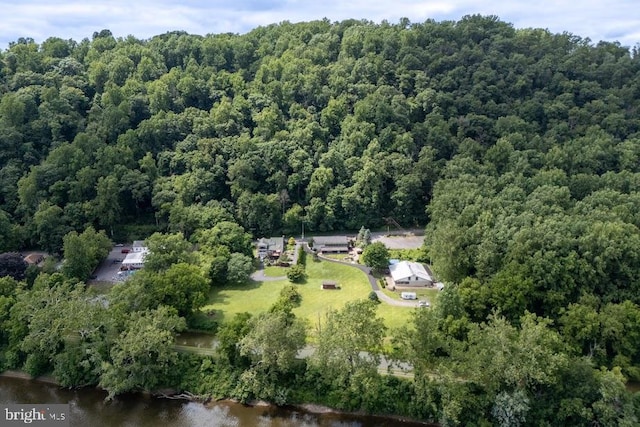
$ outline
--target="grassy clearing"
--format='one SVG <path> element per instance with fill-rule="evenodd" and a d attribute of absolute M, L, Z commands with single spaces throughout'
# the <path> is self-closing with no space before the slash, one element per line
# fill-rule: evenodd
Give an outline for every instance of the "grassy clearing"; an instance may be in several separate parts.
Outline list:
<path fill-rule="evenodd" d="M 390 297 L 397 300 L 402 300 L 401 296 L 401 292 L 415 292 L 418 300 L 426 300 L 432 303 L 435 301 L 439 292 L 437 289 L 429 288 L 415 288 L 407 289 L 409 288 L 399 289 L 392 291 L 388 288 L 384 288 L 383 292 Z"/>
<path fill-rule="evenodd" d="M 288 268 L 284 267 L 272 266 L 266 266 L 264 270 L 264 275 L 270 277 L 277 277 L 286 276 Z"/>
<path fill-rule="evenodd" d="M 417 309 L 409 307 L 404 307 L 392 306 L 383 302 L 378 305 L 378 314 L 384 321 L 385 326 L 389 329 L 403 327 L 412 321 L 412 313 Z"/>
<path fill-rule="evenodd" d="M 306 283 L 296 285 L 302 297 L 302 305 L 293 311 L 299 318 L 306 319 L 312 328 L 323 320 L 328 309 L 338 309 L 342 307 L 349 301 L 367 298 L 371 289 L 366 275 L 358 269 L 350 266 L 323 261 L 318 261 L 308 258 L 306 270 L 308 277 Z M 236 313 L 247 312 L 254 314 L 265 311 L 276 301 L 279 293 L 283 287 L 290 282 L 286 280 L 267 282 L 254 282 L 242 285 L 226 287 L 215 289 L 210 293 L 209 303 L 203 308 L 217 310 L 217 319 L 223 321 L 231 319 Z M 378 312 L 388 327 L 396 327 L 405 324 L 409 321 L 413 309 L 402 307 L 394 307 L 381 303 Z M 336 290 L 321 290 L 321 283 L 326 280 L 336 281 L 342 289 Z M 271 270 L 268 275 L 279 276 L 284 274 Z"/>

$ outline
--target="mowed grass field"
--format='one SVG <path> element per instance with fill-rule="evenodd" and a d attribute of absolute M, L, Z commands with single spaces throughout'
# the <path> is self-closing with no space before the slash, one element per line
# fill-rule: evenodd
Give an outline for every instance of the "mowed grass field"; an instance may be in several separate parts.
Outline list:
<path fill-rule="evenodd" d="M 314 260 L 308 257 L 306 269 L 308 278 L 306 283 L 295 285 L 302 296 L 301 306 L 294 310 L 295 315 L 308 321 L 311 328 L 315 328 L 323 320 L 329 308 L 338 309 L 342 307 L 349 301 L 368 298 L 371 288 L 366 275 L 359 269 L 345 265 L 324 261 Z M 287 279 L 277 281 L 253 282 L 241 285 L 224 287 L 212 290 L 208 304 L 203 308 L 216 310 L 216 316 L 218 320 L 223 322 L 231 319 L 236 313 L 247 312 L 254 314 L 266 311 L 277 299 L 282 288 L 290 283 Z M 386 326 L 390 328 L 405 325 L 410 321 L 413 308 L 390 306 L 382 302 L 378 307 L 378 315 L 384 319 Z M 341 288 L 337 290 L 321 290 L 322 281 L 336 281 Z M 269 267 L 267 271 L 267 276 L 279 276 L 287 273 L 285 269 L 278 271 Z"/>
<path fill-rule="evenodd" d="M 391 291 L 388 287 L 382 290 L 384 293 L 394 299 L 398 300 L 402 300 L 401 295 L 402 292 L 415 292 L 418 300 L 425 300 L 433 303 L 437 297 L 439 290 L 432 288 L 408 288 L 396 289 L 395 291 Z"/>

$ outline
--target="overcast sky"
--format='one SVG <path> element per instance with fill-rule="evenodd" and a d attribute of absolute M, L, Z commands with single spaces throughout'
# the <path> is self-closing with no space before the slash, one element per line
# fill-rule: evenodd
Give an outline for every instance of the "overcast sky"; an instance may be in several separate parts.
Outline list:
<path fill-rule="evenodd" d="M 74 1 L 38 0 L 1 0 L 0 5 L 0 50 L 6 49 L 9 43 L 21 37 L 30 37 L 40 42 L 52 36 L 79 41 L 86 37 L 91 38 L 94 31 L 109 29 L 117 37 L 134 36 L 143 40 L 172 30 L 183 30 L 193 34 L 211 34 L 227 32 L 245 33 L 256 27 L 284 21 L 297 22 L 327 18 L 333 22 L 349 18 L 396 22 L 402 17 L 406 17 L 412 22 L 421 22 L 427 19 L 444 20 L 457 20 L 469 14 L 495 15 L 518 28 L 545 28 L 555 33 L 568 32 L 595 42 L 602 40 L 618 41 L 624 46 L 631 47 L 640 44 L 640 8 L 637 0 L 436 0 L 432 1 L 416 0 L 236 0 L 229 1 L 163 0 L 78 0 Z"/>

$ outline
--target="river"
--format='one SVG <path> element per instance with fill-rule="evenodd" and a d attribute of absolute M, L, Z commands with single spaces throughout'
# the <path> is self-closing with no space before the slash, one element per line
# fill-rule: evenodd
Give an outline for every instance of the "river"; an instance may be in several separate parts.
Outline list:
<path fill-rule="evenodd" d="M 380 417 L 330 413 L 316 414 L 292 408 L 250 407 L 230 402 L 219 402 L 205 405 L 193 402 L 162 399 L 140 394 L 123 395 L 110 402 L 104 402 L 106 393 L 96 389 L 67 390 L 47 383 L 14 378 L 0 377 L 0 404 L 21 403 L 68 403 L 70 407 L 70 426 L 85 427 L 204 427 L 300 427 L 390 427 L 394 426 L 411 427 L 424 427 L 424 424 Z"/>

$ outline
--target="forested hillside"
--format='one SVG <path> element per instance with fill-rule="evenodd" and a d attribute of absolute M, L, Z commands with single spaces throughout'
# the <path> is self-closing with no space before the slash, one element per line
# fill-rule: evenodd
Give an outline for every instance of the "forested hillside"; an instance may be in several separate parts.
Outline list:
<path fill-rule="evenodd" d="M 424 225 L 429 219 L 425 210 L 433 195 L 435 182 L 446 178 L 434 191 L 443 199 L 428 212 L 438 225 L 442 219 L 463 223 L 459 215 L 469 199 L 501 194 L 527 211 L 546 214 L 534 204 L 552 202 L 546 209 L 565 210 L 597 191 L 612 190 L 630 197 L 636 172 L 640 58 L 617 44 L 602 42 L 595 46 L 577 36 L 552 34 L 543 30 L 517 29 L 495 18 L 473 16 L 454 22 L 380 24 L 356 21 L 272 25 L 243 35 L 224 34 L 205 37 L 171 32 L 148 40 L 116 39 L 106 29 L 81 42 L 51 38 L 39 44 L 21 38 L 2 53 L 0 63 L 0 203 L 4 246 L 32 244 L 58 250 L 65 232 L 90 224 L 119 236 L 118 224 L 139 221 L 186 232 L 215 220 L 220 211 L 228 211 L 244 227 L 258 236 L 299 230 L 302 217 L 310 231 L 381 226 L 389 215 L 405 226 Z M 464 262 L 454 275 L 445 264 L 441 269 L 447 280 L 465 276 L 473 263 Z M 473 270 L 493 272 L 496 266 L 473 265 Z M 455 208 L 445 201 L 448 196 L 458 200 Z M 464 186 L 450 192 L 467 176 Z"/>
<path fill-rule="evenodd" d="M 214 257 L 247 252 L 248 244 L 219 249 L 227 229 L 247 244 L 249 237 L 299 234 L 300 227 L 312 232 L 380 227 L 389 216 L 405 227 L 426 226 L 424 255 L 447 286 L 436 308 L 417 312 L 413 328 L 395 334 L 394 356 L 416 366 L 415 381 L 404 381 L 365 371 L 372 383 L 361 382 L 359 366 L 350 366 L 334 378 L 324 377 L 327 367 L 321 364 L 302 381 L 288 370 L 268 372 L 260 390 L 237 389 L 252 382 L 239 372 L 251 363 L 233 346 L 266 319 L 299 333 L 299 324 L 273 313 L 227 326 L 226 361 L 235 377 L 209 367 L 190 368 L 207 380 L 196 381 L 205 393 L 216 380 L 244 398 L 280 396 L 280 384 L 318 389 L 295 393 L 296 398 L 321 400 L 351 410 L 405 414 L 450 425 L 482 425 L 483 419 L 508 425 L 536 425 L 534 420 L 547 420 L 554 425 L 634 425 L 640 406 L 620 389 L 623 377 L 640 379 L 640 129 L 640 53 L 638 49 L 537 29 L 518 29 L 494 17 L 469 16 L 453 22 L 376 24 L 364 21 L 285 23 L 258 28 L 244 35 L 224 34 L 202 36 L 173 32 L 146 39 L 115 39 L 107 29 L 81 41 L 50 38 L 40 44 L 21 38 L 0 54 L 0 252 L 34 246 L 58 254 L 69 231 L 102 230 L 115 241 L 145 238 L 155 231 L 180 233 L 192 243 L 204 245 L 209 238 Z M 156 309 L 130 318 L 131 325 L 163 318 L 172 332 L 185 327 L 175 314 Z M 97 367 L 89 378 L 69 379 L 65 384 L 97 383 Z M 121 335 L 122 347 L 138 338 Z M 15 331 L 15 347 L 27 335 Z M 115 393 L 132 389 L 119 383 Z M 397 396 L 411 396 L 403 407 Z M 128 373 L 111 373 L 113 382 Z M 73 366 L 75 359 L 64 360 L 63 367 Z M 17 355 L 7 365 L 19 366 Z"/>

